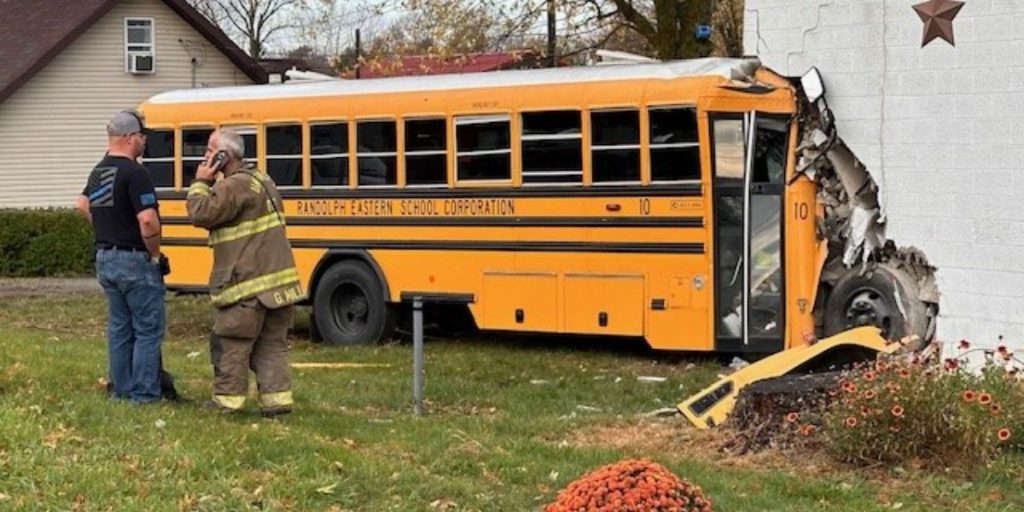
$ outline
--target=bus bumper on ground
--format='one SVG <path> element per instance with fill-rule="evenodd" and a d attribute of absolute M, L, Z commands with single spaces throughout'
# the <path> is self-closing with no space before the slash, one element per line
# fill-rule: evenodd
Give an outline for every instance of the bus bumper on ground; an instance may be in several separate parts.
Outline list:
<path fill-rule="evenodd" d="M 740 391 L 745 387 L 755 382 L 771 378 L 780 377 L 801 367 L 805 368 L 814 364 L 815 359 L 827 357 L 837 351 L 872 351 L 878 353 L 893 353 L 902 346 L 897 342 L 889 343 L 880 336 L 878 329 L 871 327 L 859 327 L 809 345 L 792 348 L 765 358 L 730 374 L 681 403 L 677 406 L 681 413 L 699 429 L 707 429 L 721 424 L 732 411 Z"/>

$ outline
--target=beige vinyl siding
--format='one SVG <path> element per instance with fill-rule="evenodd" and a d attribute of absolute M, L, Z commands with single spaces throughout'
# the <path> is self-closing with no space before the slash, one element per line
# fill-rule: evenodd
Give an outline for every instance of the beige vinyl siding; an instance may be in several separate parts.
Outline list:
<path fill-rule="evenodd" d="M 201 61 L 196 82 L 205 87 L 250 84 L 251 80 L 214 46 L 160 0 L 123 0 L 10 97 L 0 105 L 0 208 L 25 207 L 72 206 L 92 167 L 102 156 L 106 147 L 105 124 L 117 110 L 136 106 L 155 93 L 191 87 L 191 58 L 179 39 L 186 41 Z M 149 75 L 133 75 L 125 72 L 124 21 L 125 17 L 144 17 L 154 19 L 156 73 Z"/>

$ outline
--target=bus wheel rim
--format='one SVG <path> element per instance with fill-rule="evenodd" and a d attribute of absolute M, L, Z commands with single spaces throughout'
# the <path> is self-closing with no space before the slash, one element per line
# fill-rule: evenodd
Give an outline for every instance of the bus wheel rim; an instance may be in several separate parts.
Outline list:
<path fill-rule="evenodd" d="M 331 296 L 331 308 L 334 323 L 343 334 L 351 335 L 360 333 L 367 328 L 369 317 L 369 302 L 366 292 L 360 287 L 351 283 L 347 283 L 338 287 Z"/>
<path fill-rule="evenodd" d="M 880 291 L 870 288 L 864 288 L 856 291 L 847 302 L 844 311 L 844 324 L 847 329 L 864 326 L 875 326 L 879 328 L 883 337 L 888 337 L 891 333 L 896 313 L 885 299 Z"/>

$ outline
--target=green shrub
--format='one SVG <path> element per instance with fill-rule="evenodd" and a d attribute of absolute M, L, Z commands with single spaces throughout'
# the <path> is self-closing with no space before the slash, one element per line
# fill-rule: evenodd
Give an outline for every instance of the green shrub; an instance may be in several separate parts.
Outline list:
<path fill-rule="evenodd" d="M 65 209 L 31 210 L 9 210 L 0 210 L 0 276 L 13 277 L 34 277 L 87 275 L 93 273 L 93 231 L 88 222 L 74 211 Z"/>
<path fill-rule="evenodd" d="M 932 468 L 958 467 L 967 469 L 987 463 L 1004 451 L 1024 449 L 1024 383 L 1018 377 L 1019 362 L 1005 347 L 991 352 L 986 365 L 978 373 L 964 370 L 967 351 L 958 358 L 947 359 L 941 367 L 894 359 L 860 367 L 846 374 L 832 393 L 835 397 L 824 417 L 823 433 L 827 448 L 841 460 L 865 465 L 913 463 Z"/>

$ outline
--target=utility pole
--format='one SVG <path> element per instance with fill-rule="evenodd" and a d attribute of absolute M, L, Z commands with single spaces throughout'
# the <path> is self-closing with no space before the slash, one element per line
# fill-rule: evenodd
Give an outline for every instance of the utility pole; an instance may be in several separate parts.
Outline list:
<path fill-rule="evenodd" d="M 547 52 L 550 60 L 549 63 L 549 67 L 557 67 L 557 48 L 556 19 L 555 0 L 547 0 Z"/>
<path fill-rule="evenodd" d="M 360 29 L 357 28 L 355 32 L 355 78 L 358 79 L 360 78 L 361 64 L 361 46 Z"/>

